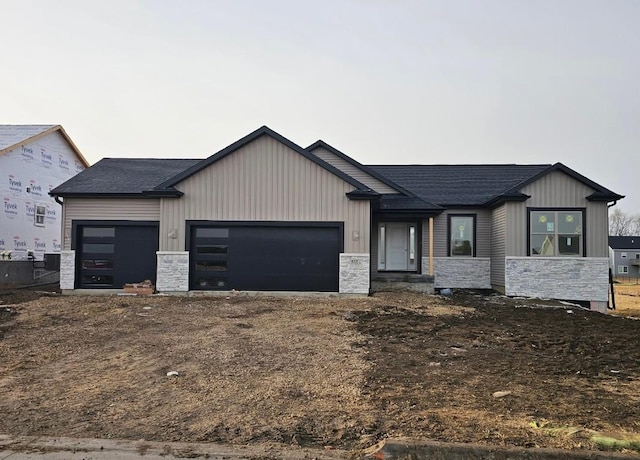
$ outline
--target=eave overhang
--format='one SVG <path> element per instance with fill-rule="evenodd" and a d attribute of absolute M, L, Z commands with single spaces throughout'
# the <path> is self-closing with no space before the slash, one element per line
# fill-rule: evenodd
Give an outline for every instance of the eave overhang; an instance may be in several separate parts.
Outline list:
<path fill-rule="evenodd" d="M 380 193 L 376 192 L 372 190 L 363 190 L 357 189 L 352 191 L 345 194 L 349 200 L 379 200 L 381 196 Z"/>

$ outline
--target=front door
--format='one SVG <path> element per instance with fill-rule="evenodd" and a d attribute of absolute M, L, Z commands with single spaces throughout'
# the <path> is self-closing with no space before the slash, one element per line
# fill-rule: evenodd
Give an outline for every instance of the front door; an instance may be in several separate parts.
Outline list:
<path fill-rule="evenodd" d="M 379 223 L 378 230 L 379 243 L 378 248 L 378 270 L 387 271 L 416 271 L 417 262 L 417 225 L 413 223 L 393 222 Z"/>
<path fill-rule="evenodd" d="M 398 223 L 391 223 L 387 225 L 386 231 L 387 235 L 386 254 L 386 269 L 394 271 L 403 271 L 408 269 L 408 232 L 406 224 Z"/>

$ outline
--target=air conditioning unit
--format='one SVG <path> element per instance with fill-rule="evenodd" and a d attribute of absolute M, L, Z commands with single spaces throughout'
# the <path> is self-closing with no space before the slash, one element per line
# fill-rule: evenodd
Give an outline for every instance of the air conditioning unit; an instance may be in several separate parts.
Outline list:
<path fill-rule="evenodd" d="M 44 253 L 44 268 L 47 270 L 60 270 L 60 257 L 61 257 L 60 253 Z"/>

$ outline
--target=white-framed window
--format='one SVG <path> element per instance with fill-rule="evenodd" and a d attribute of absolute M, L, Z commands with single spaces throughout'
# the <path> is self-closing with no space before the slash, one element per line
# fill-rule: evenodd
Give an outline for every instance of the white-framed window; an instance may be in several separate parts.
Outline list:
<path fill-rule="evenodd" d="M 640 260 L 640 253 L 635 253 L 635 258 L 636 260 Z"/>
<path fill-rule="evenodd" d="M 45 222 L 46 210 L 47 210 L 46 205 L 38 204 L 35 205 L 34 218 L 34 225 L 36 226 L 43 227 L 45 226 Z"/>
<path fill-rule="evenodd" d="M 534 256 L 545 256 L 558 257 L 569 256 L 578 257 L 584 255 L 584 242 L 583 238 L 584 212 L 580 210 L 569 209 L 565 210 L 545 210 L 531 209 L 529 213 L 529 255 Z"/>
<path fill-rule="evenodd" d="M 627 274 L 628 272 L 628 267 L 626 266 L 621 265 L 619 266 L 618 267 L 618 273 L 621 274 Z"/>
<path fill-rule="evenodd" d="M 625 258 L 625 260 L 628 256 L 627 252 L 621 252 L 621 258 Z"/>

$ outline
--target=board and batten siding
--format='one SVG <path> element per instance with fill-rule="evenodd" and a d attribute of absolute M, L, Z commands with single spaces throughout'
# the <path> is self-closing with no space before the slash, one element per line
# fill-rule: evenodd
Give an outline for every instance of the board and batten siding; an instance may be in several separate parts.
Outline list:
<path fill-rule="evenodd" d="M 509 237 L 506 242 L 506 256 L 527 256 L 527 237 L 528 233 L 527 222 L 527 208 L 586 208 L 586 257 L 608 257 L 608 212 L 607 203 L 587 201 L 586 197 L 592 194 L 595 190 L 559 171 L 554 171 L 541 178 L 533 183 L 524 187 L 519 191 L 531 197 L 523 202 L 513 202 L 507 203 L 506 215 Z"/>
<path fill-rule="evenodd" d="M 189 220 L 222 221 L 311 221 L 344 222 L 344 253 L 369 253 L 370 236 L 370 205 L 368 201 L 349 200 L 345 194 L 353 190 L 353 186 L 285 145 L 268 136 L 262 136 L 174 186 L 185 194 L 180 199 L 163 198 L 161 202 L 160 251 L 185 251 L 185 222 Z M 168 233 L 175 234 L 175 238 L 170 238 Z"/>
<path fill-rule="evenodd" d="M 491 283 L 494 289 L 500 289 L 504 290 L 505 280 L 505 274 L 506 236 L 506 206 L 504 204 L 492 210 L 491 215 Z"/>
<path fill-rule="evenodd" d="M 335 167 L 375 191 L 382 194 L 397 194 L 398 191 L 383 182 L 372 176 L 326 149 L 319 147 L 311 151 L 314 155 Z"/>
<path fill-rule="evenodd" d="M 486 258 L 490 257 L 491 245 L 491 211 L 486 209 L 456 209 L 454 210 L 447 210 L 434 218 L 434 235 L 433 239 L 434 251 L 434 257 L 448 257 L 448 215 L 476 215 L 476 257 L 482 258 Z M 423 220 L 422 239 L 423 257 L 429 257 L 429 224 L 428 220 Z"/>
<path fill-rule="evenodd" d="M 70 198 L 66 197 L 64 201 L 63 245 L 63 249 L 67 250 L 71 249 L 71 232 L 73 220 L 96 220 L 139 221 L 160 221 L 160 199 L 100 198 Z"/>

